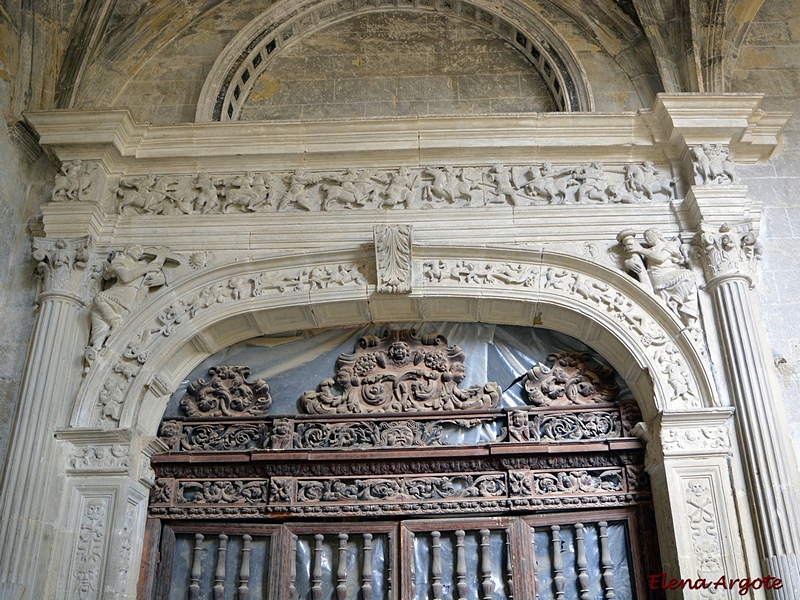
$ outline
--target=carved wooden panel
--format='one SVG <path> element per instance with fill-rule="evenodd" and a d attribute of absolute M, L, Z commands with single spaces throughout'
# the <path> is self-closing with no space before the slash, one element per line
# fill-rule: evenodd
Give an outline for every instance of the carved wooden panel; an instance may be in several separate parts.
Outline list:
<path fill-rule="evenodd" d="M 388 330 L 381 338 L 371 335 L 360 338 L 354 354 L 341 354 L 336 364 L 336 381 L 327 378 L 321 382 L 317 391 L 306 392 L 301 399 L 302 409 L 311 414 L 412 412 L 431 411 L 453 411 L 496 407 L 499 403 L 501 391 L 495 382 L 463 389 L 458 387 L 465 377 L 464 352 L 457 346 L 448 346 L 445 338 L 435 334 L 416 335 L 412 330 Z"/>

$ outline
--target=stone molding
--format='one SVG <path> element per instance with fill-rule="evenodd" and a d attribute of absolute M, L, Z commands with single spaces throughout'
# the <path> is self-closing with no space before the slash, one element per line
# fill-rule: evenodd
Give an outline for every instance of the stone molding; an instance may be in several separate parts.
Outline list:
<path fill-rule="evenodd" d="M 732 451 L 730 433 L 734 411 L 733 407 L 717 407 L 698 410 L 661 412 L 652 421 L 639 423 L 632 432 L 647 443 L 647 465 L 661 464 L 666 458 L 695 457 L 728 457 Z"/>
<path fill-rule="evenodd" d="M 601 159 L 608 164 L 665 160 L 682 165 L 689 145 L 710 142 L 726 144 L 738 163 L 749 164 L 768 158 L 778 147 L 778 138 L 790 115 L 786 113 L 766 113 L 758 109 L 762 95 L 659 94 L 652 110 L 626 114 L 605 115 L 586 113 L 407 118 L 293 123 L 201 123 L 167 126 L 138 125 L 127 110 L 93 111 L 45 111 L 26 114 L 26 119 L 38 132 L 42 146 L 52 149 L 62 161 L 101 160 L 106 173 L 138 177 L 150 173 L 195 174 L 199 172 L 214 173 L 222 163 L 231 172 L 256 172 L 268 163 L 276 170 L 293 171 L 299 165 L 312 165 L 316 169 L 416 167 L 440 164 L 485 167 L 487 155 L 508 164 L 526 164 L 532 160 L 560 164 L 573 164 Z"/>

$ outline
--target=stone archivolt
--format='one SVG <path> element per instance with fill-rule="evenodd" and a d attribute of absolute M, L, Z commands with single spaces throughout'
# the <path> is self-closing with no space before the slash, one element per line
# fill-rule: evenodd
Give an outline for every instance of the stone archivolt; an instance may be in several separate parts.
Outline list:
<path fill-rule="evenodd" d="M 397 169 L 348 169 L 343 171 L 263 173 L 249 172 L 237 175 L 147 175 L 122 178 L 114 192 L 119 198 L 117 209 L 121 215 L 158 215 L 333 211 L 337 210 L 548 205 L 553 204 L 641 204 L 670 202 L 675 196 L 675 181 L 662 175 L 649 160 L 607 170 L 600 161 L 588 164 L 555 166 L 549 163 L 530 166 L 459 167 L 455 166 L 401 167 Z"/>
<path fill-rule="evenodd" d="M 178 295 L 172 290 L 165 296 L 171 303 L 167 306 L 149 303 L 150 324 L 138 325 L 135 334 L 128 334 L 126 350 L 117 357 L 104 356 L 98 382 L 86 389 L 97 389 L 91 403 L 97 405 L 95 423 L 103 427 L 116 427 L 126 398 L 138 371 L 156 352 L 162 338 L 172 336 L 179 328 L 187 326 L 200 314 L 215 307 L 229 311 L 232 304 L 255 298 L 346 286 L 366 286 L 366 263 L 355 262 L 346 264 L 266 270 L 225 277 Z M 490 284 L 499 288 L 540 290 L 542 296 L 574 296 L 607 314 L 626 327 L 648 355 L 668 395 L 668 404 L 676 408 L 700 407 L 701 401 L 696 382 L 690 371 L 686 358 L 666 330 L 629 297 L 610 284 L 565 268 L 541 266 L 526 263 L 441 259 L 415 261 L 414 270 L 420 274 L 424 286 L 453 285 L 473 286 Z M 94 380 L 92 364 L 87 368 L 87 383 Z M 332 399 L 337 397 L 329 385 L 325 393 Z"/>

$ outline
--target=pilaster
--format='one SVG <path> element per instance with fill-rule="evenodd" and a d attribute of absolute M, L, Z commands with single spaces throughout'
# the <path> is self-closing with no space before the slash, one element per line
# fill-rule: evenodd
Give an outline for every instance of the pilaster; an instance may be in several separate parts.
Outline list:
<path fill-rule="evenodd" d="M 800 572 L 797 555 L 800 548 L 800 523 L 796 509 L 798 501 L 796 477 L 797 469 L 786 429 L 787 418 L 780 390 L 771 374 L 759 305 L 751 290 L 755 283 L 755 262 L 761 252 L 753 229 L 746 224 L 735 227 L 724 225 L 716 227 L 707 224 L 697 238 L 707 282 L 706 287 L 711 296 L 724 364 L 733 402 L 737 410 L 736 424 L 750 496 L 750 503 L 759 537 L 764 573 L 783 579 L 784 587 L 780 590 L 772 590 L 772 598 L 788 600 L 800 596 Z"/>
<path fill-rule="evenodd" d="M 660 412 L 650 423 L 640 423 L 634 431 L 647 442 L 646 468 L 651 478 L 658 524 L 669 524 L 669 531 L 659 528 L 659 534 L 662 562 L 667 578 L 716 581 L 721 577 L 747 577 L 745 560 L 739 542 L 740 534 L 729 473 L 731 450 L 729 427 L 734 411 L 729 406 L 677 412 Z M 667 598 L 739 598 L 737 591 L 719 587 L 691 592 L 685 589 L 667 591 Z"/>
<path fill-rule="evenodd" d="M 92 294 L 97 288 L 102 266 L 102 259 L 90 249 L 88 239 L 68 240 L 35 238 L 33 245 L 33 257 L 38 263 L 37 271 L 41 278 L 41 291 L 38 298 L 39 312 L 34 329 L 8 456 L 15 458 L 7 465 L 0 502 L 0 548 L 14 548 L 14 552 L 0 552 L 1 598 L 42 598 L 53 539 L 58 529 L 57 516 L 63 481 L 62 469 L 56 468 L 60 455 L 53 433 L 58 424 L 67 422 L 77 385 L 74 374 L 81 371 L 83 350 L 88 334 L 88 321 L 84 313 Z"/>

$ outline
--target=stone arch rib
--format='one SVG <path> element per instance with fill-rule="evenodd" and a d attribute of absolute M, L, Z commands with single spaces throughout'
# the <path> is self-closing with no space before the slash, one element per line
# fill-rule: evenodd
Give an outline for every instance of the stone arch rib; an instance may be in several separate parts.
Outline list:
<path fill-rule="evenodd" d="M 541 75 L 556 105 L 563 111 L 592 111 L 594 105 L 590 88 L 584 71 L 567 44 L 545 20 L 515 1 L 489 7 L 483 1 L 445 0 L 337 0 L 333 2 L 322 0 L 310 0 L 300 5 L 293 4 L 288 8 L 281 3 L 264 12 L 241 31 L 218 57 L 203 86 L 197 106 L 196 122 L 223 121 L 237 121 L 255 81 L 280 51 L 321 28 L 367 13 L 403 10 L 439 14 L 462 19 L 491 31 L 505 40 L 525 57 Z"/>

